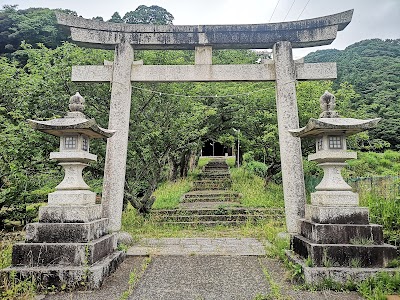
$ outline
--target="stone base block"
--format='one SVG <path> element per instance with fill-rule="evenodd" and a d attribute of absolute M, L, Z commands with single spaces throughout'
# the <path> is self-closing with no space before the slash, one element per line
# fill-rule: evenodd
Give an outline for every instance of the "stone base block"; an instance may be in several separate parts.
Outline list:
<path fill-rule="evenodd" d="M 321 224 L 308 221 L 304 219 L 299 219 L 300 227 L 300 234 L 314 243 L 325 244 L 356 244 L 360 243 L 383 244 L 383 233 L 382 226 L 373 224 L 368 225 L 350 224 Z"/>
<path fill-rule="evenodd" d="M 18 243 L 13 246 L 12 261 L 12 266 L 28 266 L 32 267 L 58 265 L 61 266 L 75 266 L 90 265 L 113 252 L 117 246 L 116 234 L 111 234 L 87 243 Z"/>
<path fill-rule="evenodd" d="M 359 206 L 359 198 L 358 194 L 350 191 L 318 191 L 311 194 L 311 205 L 328 206 Z"/>
<path fill-rule="evenodd" d="M 350 281 L 355 282 L 359 282 L 364 280 L 375 275 L 380 272 L 395 273 L 398 269 L 376 268 L 359 268 L 337 267 L 310 267 L 306 266 L 304 259 L 298 256 L 292 251 L 286 251 L 286 255 L 288 256 L 289 260 L 296 264 L 301 265 L 304 275 L 304 279 L 307 284 L 314 284 L 316 285 L 322 283 L 326 279 L 330 279 L 338 283 L 344 284 Z"/>
<path fill-rule="evenodd" d="M 99 238 L 103 236 L 107 233 L 108 219 L 106 218 L 101 219 L 86 223 L 31 223 L 26 226 L 26 237 L 25 242 L 30 243 L 85 243 Z"/>
<path fill-rule="evenodd" d="M 94 289 L 99 288 L 102 284 L 105 278 L 115 271 L 125 258 L 125 254 L 121 251 L 116 251 L 105 257 L 91 266 L 64 266 L 54 265 L 43 267 L 12 267 L 0 270 L 0 274 L 9 276 L 11 271 L 13 275 L 23 279 L 28 279 L 34 277 L 40 288 L 46 289 L 48 287 L 53 287 L 60 288 L 63 286 L 69 289 L 89 288 Z"/>
<path fill-rule="evenodd" d="M 305 212 L 305 219 L 316 223 L 329 224 L 369 224 L 369 212 L 368 208 L 362 207 L 343 207 L 331 206 L 333 207 L 326 206 L 306 205 Z"/>
<path fill-rule="evenodd" d="M 48 197 L 48 204 L 53 206 L 72 205 L 94 205 L 96 201 L 96 193 L 89 190 L 60 190 L 49 194 Z"/>
<path fill-rule="evenodd" d="M 291 241 L 292 245 L 291 249 L 297 254 L 305 259 L 310 258 L 314 266 L 321 267 L 325 266 L 348 267 L 386 267 L 389 261 L 390 261 L 397 257 L 396 252 L 396 247 L 387 244 L 379 245 L 363 245 L 341 244 L 317 244 L 304 237 L 298 235 L 294 235 Z"/>
<path fill-rule="evenodd" d="M 46 223 L 86 223 L 102 218 L 102 209 L 100 204 L 96 204 L 94 205 L 87 205 L 59 206 L 43 206 L 39 208 L 39 222 Z"/>

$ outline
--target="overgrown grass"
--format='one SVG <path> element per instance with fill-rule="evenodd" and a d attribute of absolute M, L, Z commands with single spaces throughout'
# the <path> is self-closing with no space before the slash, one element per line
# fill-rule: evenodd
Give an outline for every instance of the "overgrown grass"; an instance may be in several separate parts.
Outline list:
<path fill-rule="evenodd" d="M 122 219 L 122 231 L 129 232 L 137 241 L 141 238 L 147 238 L 186 237 L 208 237 L 212 238 L 223 237 L 252 237 L 261 239 L 265 239 L 269 236 L 268 233 L 271 229 L 283 231 L 282 222 L 262 221 L 255 223 L 249 222 L 239 226 L 222 226 L 222 225 L 213 227 L 196 225 L 192 227 L 188 226 L 176 225 L 168 224 L 168 225 L 157 222 L 156 217 L 150 216 L 145 217 L 137 213 L 135 209 L 129 205 L 125 211 L 124 211 Z"/>
<path fill-rule="evenodd" d="M 358 284 L 357 290 L 365 299 L 370 300 L 387 300 L 386 296 L 389 295 L 400 294 L 400 271 L 392 275 L 385 273 L 380 273 L 375 276 L 364 281 Z"/>
<path fill-rule="evenodd" d="M 33 278 L 22 280 L 17 279 L 16 277 L 11 274 L 8 278 L 4 273 L 4 276 L 0 276 L 0 299 L 8 300 L 21 299 L 33 299 L 36 294 L 36 290 L 37 286 L 35 279 Z M 11 266 L 12 252 L 12 245 L 17 242 L 21 241 L 23 238 L 22 232 L 17 232 L 2 234 L 4 233 L 0 232 L 0 269 L 2 269 Z"/>
<path fill-rule="evenodd" d="M 201 168 L 207 164 L 211 159 L 210 157 L 200 157 L 199 159 L 197 168 Z"/>
<path fill-rule="evenodd" d="M 242 168 L 233 168 L 231 170 L 232 180 L 233 182 L 232 189 L 242 194 L 241 205 L 248 207 L 284 207 L 284 203 L 283 192 L 282 186 L 272 183 L 271 183 L 265 188 L 263 179 Z"/>
<path fill-rule="evenodd" d="M 191 183 L 189 179 L 180 179 L 174 182 L 166 182 L 159 186 L 153 194 L 156 198 L 156 200 L 152 208 L 157 209 L 164 209 L 175 208 L 179 205 L 179 201 L 183 194 L 189 191 L 191 187 Z"/>
<path fill-rule="evenodd" d="M 371 223 L 375 223 L 383 226 L 384 232 L 384 237 L 386 242 L 392 244 L 396 246 L 400 246 L 400 196 L 395 199 L 387 199 L 383 197 L 370 192 L 371 193 L 363 193 L 360 199 L 360 206 L 364 206 L 369 207 L 370 211 L 370 217 Z"/>
<path fill-rule="evenodd" d="M 234 168 L 236 165 L 236 161 L 235 157 L 228 157 L 226 160 L 226 162 L 230 168 Z"/>

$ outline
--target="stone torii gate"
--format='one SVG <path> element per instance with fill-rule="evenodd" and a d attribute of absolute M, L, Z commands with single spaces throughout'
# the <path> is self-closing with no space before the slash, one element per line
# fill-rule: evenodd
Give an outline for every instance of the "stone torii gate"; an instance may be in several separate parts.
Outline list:
<path fill-rule="evenodd" d="M 100 22 L 62 14 L 57 14 L 58 23 L 70 29 L 72 40 L 83 46 L 116 50 L 113 64 L 98 66 L 74 66 L 72 70 L 72 82 L 111 82 L 112 86 L 108 129 L 116 131 L 115 135 L 108 140 L 105 167 L 103 194 L 103 216 L 109 218 L 110 230 L 115 231 L 120 230 L 124 190 L 131 98 L 131 82 L 210 82 L 233 81 L 275 81 L 280 150 L 287 230 L 291 233 L 297 232 L 297 219 L 304 217 L 305 201 L 305 193 L 300 139 L 291 135 L 288 130 L 299 128 L 298 112 L 295 85 L 296 80 L 319 80 L 336 78 L 336 63 L 324 63 L 308 64 L 294 62 L 291 49 L 327 45 L 336 38 L 337 32 L 342 30 L 351 22 L 353 10 L 318 18 L 290 22 L 252 25 L 209 25 L 187 26 L 163 25 L 140 25 Z M 247 65 L 212 65 L 212 49 L 273 49 L 273 62 Z M 134 50 L 167 50 L 178 49 L 195 50 L 195 65 L 145 65 L 140 61 L 134 61 Z"/>

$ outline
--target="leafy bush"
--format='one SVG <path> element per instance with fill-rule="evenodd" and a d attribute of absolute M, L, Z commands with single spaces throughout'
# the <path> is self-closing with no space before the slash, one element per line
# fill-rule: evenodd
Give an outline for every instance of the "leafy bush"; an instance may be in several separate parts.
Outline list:
<path fill-rule="evenodd" d="M 258 177 L 264 178 L 267 176 L 268 168 L 264 163 L 256 161 L 252 161 L 250 162 L 245 164 L 244 166 L 245 170 L 246 170 L 250 172 L 255 175 L 260 176 Z"/>
<path fill-rule="evenodd" d="M 383 272 L 375 276 L 367 279 L 359 284 L 357 289 L 360 294 L 368 300 L 387 300 L 386 295 L 395 294 L 400 293 L 400 271 L 393 274 L 390 274 Z"/>

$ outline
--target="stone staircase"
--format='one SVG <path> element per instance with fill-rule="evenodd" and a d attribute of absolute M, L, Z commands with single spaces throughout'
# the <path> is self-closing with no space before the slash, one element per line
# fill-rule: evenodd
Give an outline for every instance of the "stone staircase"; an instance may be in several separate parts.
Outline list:
<path fill-rule="evenodd" d="M 284 211 L 280 208 L 254 208 L 242 207 L 240 202 L 241 194 L 237 192 L 230 190 L 232 183 L 229 167 L 224 159 L 213 159 L 203 167 L 202 173 L 198 176 L 198 180 L 194 181 L 192 190 L 182 196 L 180 205 L 178 209 L 160 210 L 153 210 L 152 215 L 155 221 L 165 224 L 172 224 L 192 226 L 202 225 L 204 226 L 227 225 L 236 225 L 248 222 L 256 222 L 262 220 L 271 220 L 284 221 Z"/>

